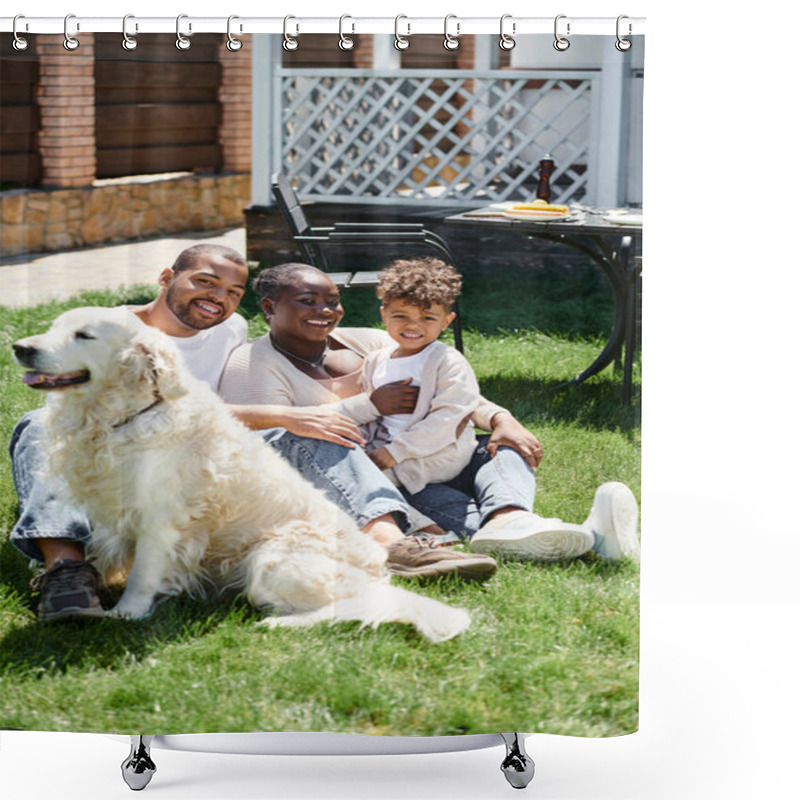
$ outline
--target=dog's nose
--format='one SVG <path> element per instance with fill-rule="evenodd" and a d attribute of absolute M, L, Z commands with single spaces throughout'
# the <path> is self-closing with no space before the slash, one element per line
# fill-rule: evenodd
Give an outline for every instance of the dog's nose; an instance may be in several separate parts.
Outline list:
<path fill-rule="evenodd" d="M 16 358 L 20 363 L 25 364 L 37 353 L 37 348 L 30 346 L 17 343 L 13 345 L 13 351 Z"/>

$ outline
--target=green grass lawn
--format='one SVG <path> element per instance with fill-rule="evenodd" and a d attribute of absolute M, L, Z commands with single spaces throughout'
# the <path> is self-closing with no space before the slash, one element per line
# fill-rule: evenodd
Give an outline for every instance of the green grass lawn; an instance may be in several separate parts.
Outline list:
<path fill-rule="evenodd" d="M 0 459 L 0 727 L 34 730 L 167 733 L 298 730 L 407 735 L 437 735 L 514 730 L 588 736 L 620 735 L 637 729 L 638 683 L 638 566 L 630 562 L 607 564 L 591 554 L 568 564 L 503 563 L 496 576 L 480 587 L 448 579 L 416 590 L 470 610 L 474 623 L 464 635 L 433 646 L 405 626 L 392 624 L 361 631 L 356 624 L 322 625 L 306 630 L 269 630 L 255 626 L 261 615 L 236 598 L 219 603 L 182 597 L 165 601 L 146 622 L 102 620 L 44 625 L 36 622 L 27 563 L 6 541 L 17 510 L 8 459 Z M 548 274 L 503 282 L 477 275 L 466 281 L 462 309 L 466 327 L 466 351 L 487 397 L 507 407 L 543 441 L 546 457 L 538 472 L 536 508 L 539 513 L 580 522 L 588 513 L 596 486 L 606 480 L 624 480 L 639 498 L 639 407 L 621 405 L 621 375 L 609 369 L 581 386 L 556 389 L 586 366 L 601 348 L 609 325 L 610 297 L 589 273 L 576 276 L 569 292 Z M 70 306 L 144 301 L 153 296 L 148 288 L 122 292 L 85 294 L 70 301 L 17 311 L 0 310 L 0 379 L 3 399 L 0 432 L 5 446 L 18 417 L 44 399 L 22 385 L 9 351 L 13 340 L 44 329 L 55 315 Z M 364 292 L 347 296 L 345 326 L 377 323 L 376 300 Z M 241 308 L 255 336 L 265 330 L 250 299 Z"/>

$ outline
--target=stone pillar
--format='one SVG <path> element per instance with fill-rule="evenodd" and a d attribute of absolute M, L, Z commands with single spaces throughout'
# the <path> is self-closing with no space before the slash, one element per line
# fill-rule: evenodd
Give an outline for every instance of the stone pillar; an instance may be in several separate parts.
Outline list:
<path fill-rule="evenodd" d="M 71 52 L 63 48 L 63 37 L 43 37 L 37 42 L 40 61 L 40 73 L 37 97 L 40 113 L 39 149 L 42 162 L 42 186 L 71 188 L 91 185 L 96 176 L 94 37 L 90 32 L 79 35 L 80 47 Z"/>
<path fill-rule="evenodd" d="M 222 111 L 222 115 L 217 138 L 222 149 L 222 170 L 228 172 L 249 173 L 252 168 L 252 71 L 253 67 L 252 40 L 251 35 L 239 35 L 244 45 L 241 50 L 233 52 L 228 50 L 225 43 L 220 44 L 219 60 L 221 67 L 221 74 L 218 98 Z"/>

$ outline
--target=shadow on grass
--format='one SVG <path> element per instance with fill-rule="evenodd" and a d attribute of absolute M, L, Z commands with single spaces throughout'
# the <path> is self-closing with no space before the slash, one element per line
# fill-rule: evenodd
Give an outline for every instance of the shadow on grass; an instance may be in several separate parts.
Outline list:
<path fill-rule="evenodd" d="M 211 633 L 223 623 L 252 621 L 263 616 L 243 601 L 213 602 L 208 600 L 181 597 L 167 599 L 157 607 L 147 620 L 129 621 L 107 618 L 42 623 L 33 619 L 13 626 L 0 641 L 0 672 L 7 674 L 44 672 L 51 673 L 83 668 L 100 669 L 113 669 L 160 651 L 168 644 L 200 638 Z"/>
<path fill-rule="evenodd" d="M 106 668 L 118 667 L 134 658 L 140 659 L 172 642 L 191 640 L 207 635 L 224 622 L 253 621 L 264 616 L 240 598 L 226 598 L 216 601 L 185 596 L 170 598 L 159 604 L 148 619 L 141 621 L 126 621 L 115 619 L 88 619 L 47 623 L 36 621 L 35 614 L 37 600 L 30 587 L 31 573 L 27 560 L 5 538 L 0 545 L 0 573 L 5 594 L 12 605 L 30 609 L 31 615 L 25 620 L 11 624 L 6 634 L 0 638 L 0 673 L 62 672 L 80 666 Z M 122 589 L 102 591 L 102 600 L 105 608 L 112 608 Z"/>
<path fill-rule="evenodd" d="M 641 408 L 637 398 L 628 406 L 622 405 L 622 379 L 602 380 L 593 379 L 577 385 L 564 386 L 562 380 L 515 377 L 504 375 L 495 375 L 481 378 L 481 393 L 506 408 L 523 423 L 562 423 L 599 430 L 621 431 L 627 438 L 637 435 L 640 425 Z"/>

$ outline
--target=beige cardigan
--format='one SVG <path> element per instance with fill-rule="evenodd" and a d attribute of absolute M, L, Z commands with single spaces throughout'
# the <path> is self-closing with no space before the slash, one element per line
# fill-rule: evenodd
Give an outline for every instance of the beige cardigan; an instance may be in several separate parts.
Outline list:
<path fill-rule="evenodd" d="M 342 400 L 321 383 L 302 372 L 272 346 L 269 335 L 264 335 L 235 349 L 228 360 L 220 385 L 220 394 L 226 402 L 237 404 L 264 404 L 302 406 L 333 405 L 359 424 L 367 423 L 381 416 L 365 392 Z M 392 341 L 385 331 L 368 328 L 340 328 L 331 333 L 332 338 L 364 358 L 371 353 L 391 345 Z M 478 404 L 471 415 L 471 421 L 480 429 L 491 430 L 492 416 L 505 409 L 480 397 Z"/>
<path fill-rule="evenodd" d="M 471 366 L 459 352 L 437 341 L 429 346 L 434 349 L 424 363 L 417 403 L 406 430 L 399 433 L 385 447 L 398 463 L 393 468 L 394 476 L 412 494 L 422 490 L 428 483 L 440 483 L 457 477 L 469 463 L 477 443 L 470 418 L 481 400 L 479 387 Z M 374 389 L 373 378 L 377 366 L 396 346 L 393 342 L 391 347 L 369 354 L 364 363 L 362 382 L 368 395 Z M 377 422 L 367 427 L 372 440 L 378 426 Z"/>

